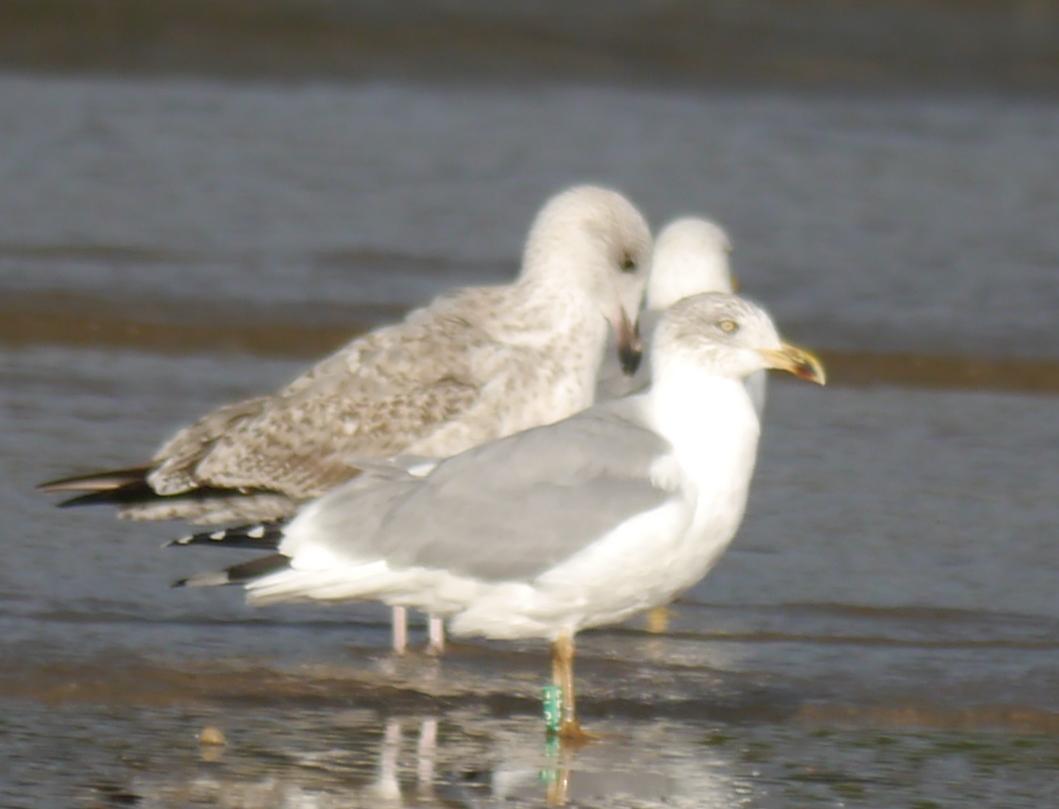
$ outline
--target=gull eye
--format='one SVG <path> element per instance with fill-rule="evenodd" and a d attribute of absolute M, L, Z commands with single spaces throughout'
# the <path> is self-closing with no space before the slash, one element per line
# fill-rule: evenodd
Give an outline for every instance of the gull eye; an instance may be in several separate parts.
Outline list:
<path fill-rule="evenodd" d="M 635 272 L 637 268 L 637 263 L 632 257 L 625 253 L 620 263 L 620 267 L 622 271 L 628 273 Z"/>
<path fill-rule="evenodd" d="M 729 334 L 733 334 L 739 330 L 739 325 L 735 320 L 729 319 L 725 319 L 720 321 L 718 325 L 722 332 Z"/>

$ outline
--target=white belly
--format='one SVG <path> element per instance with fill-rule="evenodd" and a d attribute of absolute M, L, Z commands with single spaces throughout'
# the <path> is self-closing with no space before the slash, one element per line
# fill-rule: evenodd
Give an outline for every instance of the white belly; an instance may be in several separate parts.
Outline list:
<path fill-rule="evenodd" d="M 693 511 L 691 502 L 676 497 L 662 506 L 628 520 L 602 539 L 527 585 L 482 585 L 474 601 L 453 617 L 452 628 L 455 634 L 481 634 L 493 637 L 555 637 L 563 632 L 575 632 L 585 628 L 619 622 L 647 608 L 669 602 L 676 595 L 696 583 L 706 573 L 731 539 L 731 531 L 718 541 L 711 532 L 692 531 Z"/>

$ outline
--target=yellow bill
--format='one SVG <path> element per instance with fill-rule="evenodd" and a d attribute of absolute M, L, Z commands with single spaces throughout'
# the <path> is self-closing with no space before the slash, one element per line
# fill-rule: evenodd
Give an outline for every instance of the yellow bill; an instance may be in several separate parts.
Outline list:
<path fill-rule="evenodd" d="M 758 351 L 765 358 L 768 368 L 786 371 L 801 379 L 821 385 L 826 384 L 826 373 L 822 363 L 816 355 L 809 351 L 789 344 L 785 344 L 779 349 L 767 349 Z"/>

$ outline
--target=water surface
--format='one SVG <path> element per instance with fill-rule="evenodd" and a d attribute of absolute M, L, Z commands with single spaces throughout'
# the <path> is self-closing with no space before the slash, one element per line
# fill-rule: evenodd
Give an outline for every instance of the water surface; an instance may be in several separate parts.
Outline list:
<path fill-rule="evenodd" d="M 0 76 L 1 131 L 0 258 L 0 508 L 6 564 L 0 569 L 0 806 L 375 806 L 386 805 L 534 806 L 563 796 L 580 806 L 1052 806 L 1058 797 L 1059 623 L 1056 489 L 1059 231 L 1055 230 L 1059 114 L 1048 102 L 990 97 L 847 97 L 806 93 L 648 91 L 551 84 L 518 95 L 495 88 L 391 82 L 274 84 L 162 79 L 148 81 Z M 604 740 L 577 752 L 549 748 L 536 713 L 547 660 L 539 645 L 459 641 L 444 659 L 390 657 L 385 611 L 376 606 L 247 608 L 236 591 L 172 591 L 169 581 L 230 559 L 209 549 L 160 550 L 182 527 L 117 523 L 108 512 L 54 509 L 32 486 L 50 476 L 142 461 L 170 431 L 219 403 L 281 385 L 312 356 L 452 285 L 509 278 L 533 210 L 551 193 L 579 178 L 620 186 L 658 223 L 683 212 L 708 212 L 732 230 L 743 287 L 768 305 L 787 334 L 835 359 L 835 384 L 823 390 L 776 380 L 747 520 L 733 548 L 712 574 L 675 606 L 667 634 L 649 634 L 641 621 L 583 635 L 578 671 L 584 717 Z M 208 724 L 224 730 L 225 749 L 200 748 L 196 736 Z"/>

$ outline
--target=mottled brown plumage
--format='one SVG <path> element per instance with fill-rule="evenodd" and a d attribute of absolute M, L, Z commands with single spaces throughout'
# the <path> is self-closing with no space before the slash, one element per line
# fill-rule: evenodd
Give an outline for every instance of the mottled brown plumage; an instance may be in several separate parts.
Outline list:
<path fill-rule="evenodd" d="M 529 235 L 521 276 L 510 285 L 464 289 L 441 297 L 397 323 L 355 339 L 274 394 L 222 406 L 173 436 L 154 454 L 144 480 L 153 496 L 117 501 L 122 517 L 134 519 L 182 519 L 201 524 L 275 519 L 289 515 L 300 502 L 319 496 L 357 473 L 357 460 L 404 454 L 445 457 L 492 439 L 564 418 L 592 404 L 596 375 L 606 343 L 607 321 L 617 326 L 624 317 L 635 318 L 648 272 L 651 236 L 640 214 L 621 196 L 605 189 L 581 187 L 557 195 L 542 209 Z M 54 490 L 99 491 L 99 475 L 56 482 Z"/>

